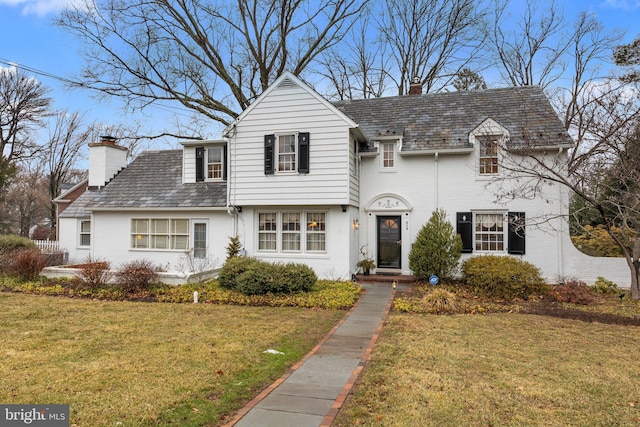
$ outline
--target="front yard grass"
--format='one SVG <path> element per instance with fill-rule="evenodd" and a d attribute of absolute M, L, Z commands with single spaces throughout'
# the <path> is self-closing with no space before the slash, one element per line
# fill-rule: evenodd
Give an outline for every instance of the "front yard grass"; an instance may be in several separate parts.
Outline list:
<path fill-rule="evenodd" d="M 71 424 L 79 427 L 164 425 L 197 426 L 222 424 L 228 415 L 250 400 L 311 349 L 346 313 L 338 310 L 316 310 L 288 307 L 275 308 L 201 304 L 157 304 L 65 298 L 15 293 L 0 293 L 0 403 L 70 404 Z M 268 349 L 278 350 L 285 355 L 263 353 Z"/>
<path fill-rule="evenodd" d="M 638 362 L 640 343 L 640 327 L 602 324 L 519 313 L 499 313 L 484 315 L 423 315 L 391 313 L 366 368 L 333 425 L 338 426 L 540 426 L 640 426 L 640 366 Z"/>

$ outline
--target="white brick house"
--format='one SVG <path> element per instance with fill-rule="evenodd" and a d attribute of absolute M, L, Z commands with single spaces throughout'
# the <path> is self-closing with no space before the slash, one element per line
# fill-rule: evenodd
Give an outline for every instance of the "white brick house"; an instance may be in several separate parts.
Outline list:
<path fill-rule="evenodd" d="M 187 249 L 195 256 L 223 262 L 229 238 L 238 234 L 248 255 L 279 262 L 301 262 L 310 265 L 320 277 L 347 278 L 356 273 L 361 247 L 365 247 L 381 271 L 409 275 L 408 254 L 420 229 L 436 208 L 443 208 L 464 240 L 464 257 L 488 253 L 511 254 L 536 264 L 549 280 L 568 275 L 591 282 L 602 275 L 624 286 L 630 281 L 624 260 L 591 258 L 580 254 L 569 241 L 568 228 L 561 216 L 567 213 L 567 190 L 550 183 L 534 200 L 516 199 L 506 204 L 496 203 L 495 191 L 500 182 L 502 156 L 516 155 L 498 147 L 517 148 L 538 137 L 549 156 L 564 156 L 573 144 L 540 88 L 530 87 L 383 98 L 331 103 L 295 76 L 286 72 L 228 127 L 221 141 L 184 141 L 182 150 L 143 153 L 115 177 L 91 173 L 95 183 L 59 216 L 60 242 L 69 250 L 72 263 L 88 255 L 109 259 L 115 264 L 140 257 L 174 268 Z M 108 158 L 115 146 L 96 143 L 91 154 Z M 557 217 L 535 227 L 536 218 Z"/>

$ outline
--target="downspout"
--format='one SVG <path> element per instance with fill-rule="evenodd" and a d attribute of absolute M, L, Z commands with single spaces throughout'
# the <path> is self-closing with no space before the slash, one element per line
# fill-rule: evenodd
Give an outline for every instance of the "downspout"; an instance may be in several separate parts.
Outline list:
<path fill-rule="evenodd" d="M 561 232 L 558 235 L 558 249 L 559 253 L 558 260 L 558 273 L 560 278 L 564 277 L 564 265 L 565 259 L 563 240 L 566 225 L 563 219 L 564 204 L 563 191 L 562 184 L 558 183 L 559 212 L 558 219 Z M 562 155 L 563 149 L 561 146 L 558 151 L 558 156 Z"/>
<path fill-rule="evenodd" d="M 434 210 L 438 208 L 438 202 L 439 204 L 438 197 L 438 162 L 439 154 L 436 150 L 434 157 Z"/>
<path fill-rule="evenodd" d="M 235 161 L 236 151 L 235 146 L 236 132 L 236 128 L 235 124 L 232 124 L 230 129 L 224 135 L 227 139 L 228 143 L 227 152 L 228 153 L 227 160 L 227 165 L 224 166 L 227 168 L 227 213 L 233 217 L 233 236 L 238 236 L 238 221 L 239 223 L 238 212 L 235 203 L 235 187 L 233 193 L 231 190 L 233 183 L 235 183 L 235 169 L 231 165 L 235 165 Z"/>

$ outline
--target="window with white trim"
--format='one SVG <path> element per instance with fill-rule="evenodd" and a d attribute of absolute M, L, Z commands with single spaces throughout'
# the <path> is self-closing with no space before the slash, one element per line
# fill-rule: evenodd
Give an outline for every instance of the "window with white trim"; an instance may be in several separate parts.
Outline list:
<path fill-rule="evenodd" d="M 80 220 L 79 241 L 79 246 L 91 246 L 91 220 Z"/>
<path fill-rule="evenodd" d="M 140 218 L 131 220 L 131 248 L 137 249 L 176 250 L 185 250 L 189 248 L 189 219 L 171 219 L 167 218 L 161 219 L 156 219 Z"/>
<path fill-rule="evenodd" d="M 288 135 L 278 135 L 277 152 L 277 156 L 278 172 L 296 172 L 296 151 L 297 139 L 295 134 L 290 134 Z"/>
<path fill-rule="evenodd" d="M 207 150 L 207 179 L 212 179 L 214 180 L 223 179 L 223 147 L 209 147 Z"/>
<path fill-rule="evenodd" d="M 502 213 L 475 213 L 474 230 L 475 251 L 504 252 L 505 248 L 505 215 Z"/>
<path fill-rule="evenodd" d="M 393 142 L 386 142 L 380 144 L 382 156 L 382 169 L 391 169 L 395 168 L 395 148 L 396 144 Z"/>
<path fill-rule="evenodd" d="M 479 175 L 494 175 L 499 173 L 498 158 L 499 136 L 480 136 L 477 137 L 479 144 Z"/>
<path fill-rule="evenodd" d="M 258 218 L 258 249 L 261 251 L 277 251 L 277 236 L 278 232 L 277 221 L 277 213 L 273 212 L 267 213 L 259 213 Z"/>
<path fill-rule="evenodd" d="M 299 252 L 301 248 L 301 241 L 300 212 L 283 212 L 282 215 L 282 250 L 286 252 Z"/>
<path fill-rule="evenodd" d="M 322 212 L 307 212 L 306 231 L 306 250 L 309 252 L 324 252 L 326 248 L 326 213 Z"/>
<path fill-rule="evenodd" d="M 286 211 L 284 212 L 266 212 L 258 213 L 258 251 L 287 252 L 326 252 L 326 212 L 306 212 Z"/>

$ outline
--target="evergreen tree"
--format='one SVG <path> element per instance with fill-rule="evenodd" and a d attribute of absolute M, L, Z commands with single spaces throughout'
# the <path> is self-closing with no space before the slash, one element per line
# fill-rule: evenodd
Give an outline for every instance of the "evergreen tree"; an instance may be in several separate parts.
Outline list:
<path fill-rule="evenodd" d="M 446 211 L 439 209 L 432 213 L 432 215 L 428 222 L 422 227 L 410 252 L 409 257 L 409 265 L 415 276 L 421 279 L 425 279 L 434 274 L 442 278 L 450 277 L 456 272 L 461 254 L 462 246 L 462 241 L 460 236 L 456 232 L 451 224 L 446 218 Z"/>

